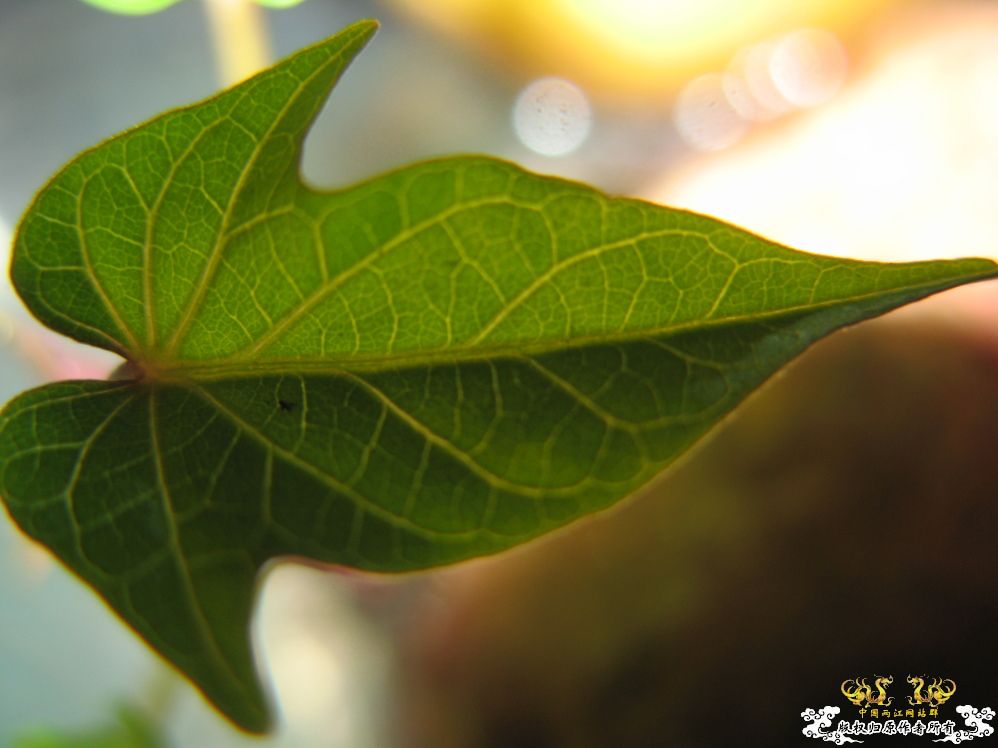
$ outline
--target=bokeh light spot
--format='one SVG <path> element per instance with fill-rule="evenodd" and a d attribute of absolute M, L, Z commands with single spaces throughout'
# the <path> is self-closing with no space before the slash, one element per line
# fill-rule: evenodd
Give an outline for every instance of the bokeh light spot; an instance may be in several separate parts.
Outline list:
<path fill-rule="evenodd" d="M 698 77 L 685 86 L 678 96 L 674 113 L 675 126 L 683 140 L 689 145 L 699 150 L 712 151 L 728 147 L 738 141 L 746 132 L 748 124 L 732 104 L 727 93 L 739 84 L 729 74 L 712 73 Z"/>
<path fill-rule="evenodd" d="M 822 30 L 806 29 L 789 33 L 777 43 L 769 62 L 770 74 L 775 87 L 786 100 L 797 107 L 813 107 L 826 102 L 838 91 L 844 82 L 847 68 L 847 55 L 841 43 L 833 34 Z"/>
<path fill-rule="evenodd" d="M 548 77 L 533 81 L 520 92 L 513 109 L 513 125 L 516 135 L 523 144 L 535 152 L 547 156 L 564 156 L 576 150 L 586 141 L 591 129 L 592 113 L 588 99 L 580 88 L 567 80 L 555 77 Z"/>
<path fill-rule="evenodd" d="M 305 0 L 255 0 L 262 6 L 281 9 L 288 8 L 301 4 Z"/>

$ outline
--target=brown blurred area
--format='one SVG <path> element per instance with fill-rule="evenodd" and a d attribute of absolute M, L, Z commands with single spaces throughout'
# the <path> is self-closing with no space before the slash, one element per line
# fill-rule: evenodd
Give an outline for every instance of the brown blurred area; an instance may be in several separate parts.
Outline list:
<path fill-rule="evenodd" d="M 729 423 L 672 473 L 624 505 L 516 552 L 462 567 L 421 604 L 405 636 L 400 669 L 398 745 L 412 748 L 799 745 L 802 709 L 830 704 L 850 708 L 837 690 L 844 678 L 894 674 L 893 694 L 903 703 L 907 674 L 929 672 L 952 677 L 970 704 L 994 704 L 998 697 L 993 633 L 998 625 L 998 600 L 992 592 L 998 503 L 998 348 L 993 337 L 914 313 L 901 314 L 832 336 L 756 394 Z"/>

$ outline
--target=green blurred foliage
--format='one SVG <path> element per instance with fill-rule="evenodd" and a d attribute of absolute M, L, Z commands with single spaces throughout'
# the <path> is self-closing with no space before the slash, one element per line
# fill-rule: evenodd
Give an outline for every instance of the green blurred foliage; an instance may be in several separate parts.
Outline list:
<path fill-rule="evenodd" d="M 113 721 L 92 730 L 87 730 L 76 733 L 67 733 L 46 728 L 37 728 L 16 739 L 11 748 L 166 748 L 167 744 L 154 723 L 139 710 L 127 705 L 119 705 L 115 711 Z"/>
<path fill-rule="evenodd" d="M 83 0 L 83 2 L 109 12 L 130 15 L 143 15 L 157 12 L 175 4 L 181 0 Z"/>

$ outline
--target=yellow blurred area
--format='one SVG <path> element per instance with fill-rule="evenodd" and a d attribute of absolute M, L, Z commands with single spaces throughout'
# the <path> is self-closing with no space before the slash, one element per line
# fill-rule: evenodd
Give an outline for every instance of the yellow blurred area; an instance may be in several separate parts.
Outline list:
<path fill-rule="evenodd" d="M 492 0 L 393 0 L 396 5 L 474 48 L 527 75 L 554 74 L 568 77 L 600 97 L 627 97 L 672 92 L 691 76 L 708 69 L 724 67 L 741 46 L 806 25 L 842 32 L 860 18 L 866 18 L 893 0 L 753 0 Z"/>
<path fill-rule="evenodd" d="M 642 190 L 650 200 L 716 215 L 782 242 L 816 252 L 886 261 L 972 256 L 998 257 L 998 223 L 994 220 L 998 178 L 998 9 L 992 4 L 953 3 L 950 7 L 898 14 L 870 34 L 863 67 L 834 99 L 825 105 L 769 128 L 762 127 L 732 149 L 688 160 Z M 990 287 L 962 293 L 994 293 Z"/>

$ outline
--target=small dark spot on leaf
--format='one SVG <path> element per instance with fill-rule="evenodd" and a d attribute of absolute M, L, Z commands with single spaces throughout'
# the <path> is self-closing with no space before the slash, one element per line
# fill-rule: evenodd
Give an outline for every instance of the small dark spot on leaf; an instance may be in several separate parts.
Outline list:
<path fill-rule="evenodd" d="M 281 411 L 286 412 L 292 412 L 295 407 L 295 403 L 287 400 L 279 399 L 278 404 Z"/>

